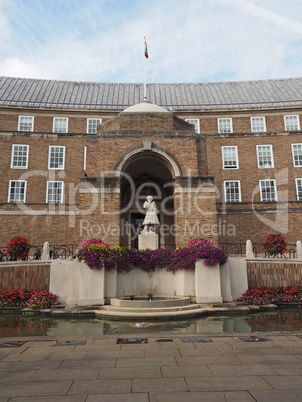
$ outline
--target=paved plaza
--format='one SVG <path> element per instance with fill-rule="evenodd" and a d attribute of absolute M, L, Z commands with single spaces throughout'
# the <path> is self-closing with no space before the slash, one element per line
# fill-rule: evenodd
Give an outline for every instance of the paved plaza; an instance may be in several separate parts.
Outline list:
<path fill-rule="evenodd" d="M 302 339 L 295 334 L 277 335 L 262 335 L 270 340 L 260 342 L 258 337 L 243 340 L 237 335 L 218 336 L 206 335 L 172 335 L 157 336 L 140 336 L 113 335 L 88 337 L 74 336 L 67 338 L 0 338 L 0 402 L 93 402 L 97 401 L 132 402 L 160 402 L 219 401 L 237 402 L 302 401 Z M 13 344 L 18 340 L 23 340 L 18 344 Z M 247 340 L 254 340 L 257 342 L 244 342 Z"/>

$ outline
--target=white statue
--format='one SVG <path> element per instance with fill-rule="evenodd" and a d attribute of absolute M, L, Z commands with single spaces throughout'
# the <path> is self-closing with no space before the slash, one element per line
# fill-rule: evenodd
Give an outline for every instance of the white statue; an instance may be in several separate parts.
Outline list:
<path fill-rule="evenodd" d="M 154 232 L 155 230 L 155 226 L 160 224 L 157 216 L 158 210 L 152 196 L 147 196 L 147 200 L 144 202 L 143 207 L 146 211 L 146 215 L 144 220 L 143 223 L 144 228 L 143 232 Z"/>

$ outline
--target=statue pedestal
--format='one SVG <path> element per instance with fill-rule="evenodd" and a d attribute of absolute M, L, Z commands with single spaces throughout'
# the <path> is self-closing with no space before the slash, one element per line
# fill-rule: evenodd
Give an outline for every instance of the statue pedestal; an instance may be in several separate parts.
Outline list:
<path fill-rule="evenodd" d="M 138 237 L 138 248 L 141 249 L 145 249 L 147 248 L 153 250 L 158 249 L 158 234 L 157 234 L 153 232 L 142 232 Z"/>

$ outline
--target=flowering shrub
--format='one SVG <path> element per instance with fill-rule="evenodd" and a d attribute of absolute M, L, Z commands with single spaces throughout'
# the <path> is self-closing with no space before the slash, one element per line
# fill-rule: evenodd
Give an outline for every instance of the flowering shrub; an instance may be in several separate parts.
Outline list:
<path fill-rule="evenodd" d="M 12 238 L 11 238 L 7 247 L 6 246 L 6 251 L 9 256 L 14 260 L 21 259 L 26 259 L 28 255 L 28 253 L 30 249 L 29 239 L 27 239 L 21 236 L 17 236 Z"/>
<path fill-rule="evenodd" d="M 286 287 L 274 287 L 272 288 L 268 287 L 264 287 L 260 289 L 248 289 L 242 296 L 238 301 L 242 302 L 245 304 L 262 305 L 274 303 L 295 303 L 302 302 L 302 287 L 294 286 L 288 286 Z"/>
<path fill-rule="evenodd" d="M 265 250 L 266 254 L 273 256 L 276 256 L 277 254 L 281 254 L 281 255 L 285 253 L 287 244 L 286 242 L 286 238 L 284 236 L 275 234 L 268 234 L 266 238 L 264 245 Z"/>
<path fill-rule="evenodd" d="M 58 304 L 58 296 L 55 295 L 47 291 L 43 291 L 39 292 L 35 292 L 27 302 L 27 306 L 32 309 L 41 309 L 52 308 L 56 305 Z"/>
<path fill-rule="evenodd" d="M 92 269 L 100 269 L 104 266 L 108 270 L 116 269 L 120 272 L 129 271 L 135 267 L 138 267 L 146 271 L 154 270 L 157 267 L 166 267 L 168 271 L 175 271 L 181 269 L 194 269 L 196 260 L 203 259 L 206 265 L 224 264 L 228 258 L 226 254 L 222 249 L 214 247 L 213 243 L 206 239 L 199 239 L 191 240 L 186 247 L 173 250 L 169 249 L 143 250 L 130 249 L 127 247 L 117 247 L 111 248 L 100 239 L 94 239 L 94 243 L 86 242 L 82 244 L 82 249 L 76 254 L 79 261 L 83 261 Z"/>
<path fill-rule="evenodd" d="M 58 304 L 58 297 L 47 291 L 37 292 L 38 291 L 16 290 L 11 291 L 0 291 L 0 307 L 13 307 L 24 308 L 28 307 L 33 308 L 50 308 Z"/>

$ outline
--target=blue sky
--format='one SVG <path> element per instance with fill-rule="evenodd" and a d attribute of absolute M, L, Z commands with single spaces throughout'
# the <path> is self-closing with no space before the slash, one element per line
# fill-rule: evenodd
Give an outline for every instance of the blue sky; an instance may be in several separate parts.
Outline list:
<path fill-rule="evenodd" d="M 144 35 L 147 40 L 149 55 L 147 62 L 147 82 L 213 82 L 297 77 L 302 75 L 302 0 L 111 0 L 0 0 L 0 75 L 30 78 L 106 82 L 143 82 L 144 70 Z"/>

